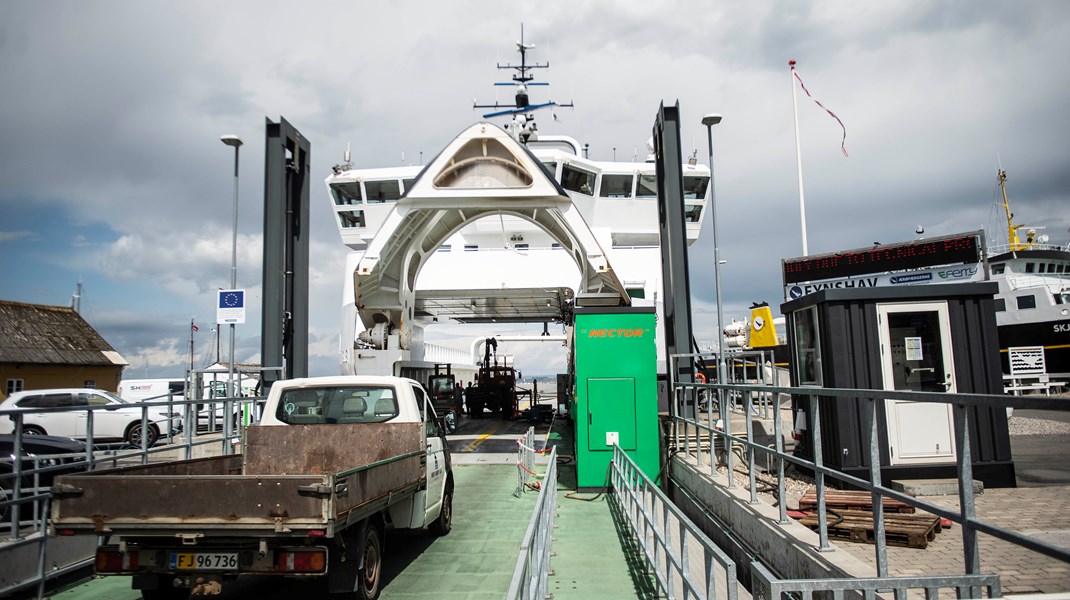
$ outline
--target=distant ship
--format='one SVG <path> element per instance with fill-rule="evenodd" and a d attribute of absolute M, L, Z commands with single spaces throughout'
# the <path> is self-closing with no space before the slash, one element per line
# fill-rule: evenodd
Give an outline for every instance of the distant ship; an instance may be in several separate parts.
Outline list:
<path fill-rule="evenodd" d="M 999 290 L 996 296 L 996 315 L 1001 353 L 1005 361 L 1008 347 L 1031 346 L 1043 346 L 1048 374 L 1070 375 L 1070 244 L 1063 246 L 1048 244 L 1048 235 L 1037 235 L 1036 228 L 1014 223 L 1006 188 L 1006 172 L 1000 169 L 997 176 L 1001 190 L 1007 225 L 1007 243 L 988 247 L 988 261 L 992 280 L 998 282 Z M 1024 241 L 1021 233 L 1024 229 Z"/>

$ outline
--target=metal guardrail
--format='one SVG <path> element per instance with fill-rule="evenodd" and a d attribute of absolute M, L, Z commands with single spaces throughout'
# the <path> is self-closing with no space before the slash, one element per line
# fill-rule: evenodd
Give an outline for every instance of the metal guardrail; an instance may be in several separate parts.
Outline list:
<path fill-rule="evenodd" d="M 520 551 L 505 600 L 544 600 L 547 596 L 552 536 L 557 503 L 557 447 L 554 446 L 549 456 L 549 462 L 531 518 L 520 546 Z"/>
<path fill-rule="evenodd" d="M 534 475 L 534 461 L 536 451 L 534 447 L 534 427 L 529 427 L 525 434 L 517 441 L 517 485 L 514 495 L 519 498 L 526 488 L 530 477 Z"/>
<path fill-rule="evenodd" d="M 880 592 L 893 592 L 896 600 L 906 600 L 911 590 L 923 590 L 926 600 L 937 600 L 941 589 L 954 590 L 957 598 L 996 598 L 1002 596 L 999 575 L 926 576 L 885 578 L 852 578 L 779 580 L 758 561 L 751 564 L 753 598 L 765 600 L 780 600 L 785 598 L 811 600 L 815 591 L 830 593 L 835 600 L 844 600 L 847 591 L 860 595 L 866 600 L 873 600 Z M 981 595 L 982 587 L 987 593 L 986 597 Z"/>
<path fill-rule="evenodd" d="M 981 565 L 977 533 L 984 533 L 1019 546 L 1065 562 L 1070 562 L 1070 551 L 976 518 L 974 501 L 970 433 L 972 429 L 971 407 L 1070 410 L 1070 405 L 1063 399 L 1043 397 L 1020 397 L 999 395 L 808 387 L 791 387 L 745 384 L 717 384 L 673 383 L 673 441 L 676 448 L 693 455 L 700 466 L 707 462 L 712 476 L 721 461 L 728 468 L 727 488 L 735 488 L 733 452 L 722 450 L 723 462 L 717 456 L 719 449 L 738 447 L 744 449 L 751 504 L 757 503 L 756 455 L 765 456 L 776 465 L 779 524 L 787 524 L 784 472 L 786 462 L 813 471 L 817 498 L 819 550 L 829 549 L 827 516 L 825 506 L 826 476 L 871 493 L 877 577 L 887 583 L 898 579 L 888 577 L 888 557 L 882 506 L 885 498 L 894 499 L 957 523 L 962 527 L 964 576 L 950 576 L 949 580 L 961 579 L 963 585 L 976 585 Z M 881 461 L 878 439 L 877 402 L 892 400 L 951 404 L 955 434 L 957 478 L 960 503 L 957 511 L 884 487 L 880 482 Z M 818 398 L 833 398 L 840 402 L 857 402 L 863 419 L 870 469 L 869 481 L 824 466 L 821 444 L 821 405 Z M 793 395 L 809 397 L 810 401 L 809 425 L 814 440 L 813 461 L 784 452 L 781 410 L 774 410 L 774 448 L 753 443 L 753 398 L 755 394 Z M 712 404 L 704 421 L 680 416 L 699 390 L 705 390 L 720 397 L 718 410 L 724 426 L 718 427 L 714 420 Z M 729 393 L 743 394 L 746 432 L 732 433 L 725 397 Z M 843 590 L 835 580 L 828 580 L 831 587 L 813 589 Z"/>
<path fill-rule="evenodd" d="M 668 599 L 683 598 L 737 600 L 736 566 L 734 561 L 716 545 L 648 478 L 619 446 L 615 444 L 611 466 L 612 496 L 631 527 L 649 568 L 653 571 L 659 593 Z M 718 590 L 718 574 L 722 574 L 723 589 Z M 695 550 L 699 550 L 700 556 L 692 555 Z"/>
<path fill-rule="evenodd" d="M 162 396 L 160 400 L 148 400 L 128 404 L 141 410 L 141 425 L 143 432 L 150 422 L 148 414 L 150 408 L 166 407 L 174 419 L 180 413 L 184 430 L 177 435 L 162 431 L 155 446 L 149 447 L 147 437 L 141 436 L 141 447 L 121 444 L 97 444 L 93 434 L 94 413 L 109 410 L 103 406 L 8 410 L 0 411 L 0 419 L 11 419 L 14 423 L 14 443 L 10 456 L 0 456 L 0 464 L 10 462 L 10 472 L 0 473 L 0 544 L 0 564 L 5 564 L 4 552 L 28 543 L 39 543 L 40 558 L 36 574 L 0 589 L 0 596 L 36 585 L 38 598 L 43 598 L 45 581 L 68 572 L 63 568 L 46 570 L 46 531 L 51 499 L 50 488 L 43 484 L 46 478 L 62 473 L 87 471 L 132 464 L 148 464 L 151 459 L 163 460 L 192 459 L 193 447 L 219 445 L 219 453 L 228 454 L 241 441 L 242 429 L 231 427 L 233 419 L 216 419 L 214 405 L 223 405 L 223 414 L 235 414 L 234 404 L 263 406 L 264 398 L 219 398 L 214 401 L 180 400 Z M 25 432 L 25 416 L 33 413 L 85 413 L 86 433 L 84 451 L 76 453 L 34 455 L 25 451 L 23 440 L 33 435 Z M 259 423 L 260 410 L 237 410 L 242 415 L 248 414 L 250 423 Z M 198 416 L 204 416 L 207 423 L 204 432 L 200 431 Z M 197 404 L 203 405 L 208 415 L 198 415 Z M 225 430 L 220 436 L 219 426 Z"/>

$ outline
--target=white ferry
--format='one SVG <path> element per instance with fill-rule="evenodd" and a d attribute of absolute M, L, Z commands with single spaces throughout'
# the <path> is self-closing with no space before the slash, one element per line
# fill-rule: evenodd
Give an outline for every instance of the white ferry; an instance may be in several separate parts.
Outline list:
<path fill-rule="evenodd" d="M 387 373 L 423 377 L 422 369 L 441 362 L 472 362 L 469 355 L 423 343 L 423 329 L 434 323 L 470 323 L 565 322 L 576 294 L 597 302 L 658 306 L 661 281 L 657 188 L 653 158 L 644 163 L 590 160 L 581 142 L 568 136 L 540 134 L 533 113 L 556 103 L 531 104 L 528 90 L 539 84 L 530 72 L 549 64 L 528 64 L 528 52 L 535 46 L 518 41 L 519 65 L 497 65 L 513 71 L 514 105 L 493 105 L 483 121 L 468 128 L 426 165 L 356 169 L 347 156 L 325 180 L 341 240 L 350 250 L 346 263 L 340 359 L 343 374 Z M 708 202 L 710 170 L 692 158 L 682 166 L 687 243 L 697 240 Z M 400 238 L 418 247 L 399 249 L 391 245 Z M 500 127 L 492 121 L 501 117 L 507 121 Z"/>

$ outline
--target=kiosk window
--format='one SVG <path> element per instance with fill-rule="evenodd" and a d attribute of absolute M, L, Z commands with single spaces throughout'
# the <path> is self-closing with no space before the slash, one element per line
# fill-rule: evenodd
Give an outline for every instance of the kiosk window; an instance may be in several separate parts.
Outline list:
<path fill-rule="evenodd" d="M 816 307 L 811 307 L 794 313 L 794 344 L 795 366 L 798 385 L 822 385 L 820 346 L 818 338 Z"/>

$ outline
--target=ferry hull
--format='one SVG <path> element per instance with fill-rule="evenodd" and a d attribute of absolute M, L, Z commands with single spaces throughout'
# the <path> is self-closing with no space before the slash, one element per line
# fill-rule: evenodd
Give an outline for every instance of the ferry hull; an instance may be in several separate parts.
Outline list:
<path fill-rule="evenodd" d="M 1048 373 L 1070 373 L 1070 319 L 1031 323 L 1022 323 L 998 326 L 1001 360 L 1005 374 L 1009 372 L 1007 365 L 1007 348 L 1019 346 L 1043 346 L 1045 350 L 1045 365 Z"/>

